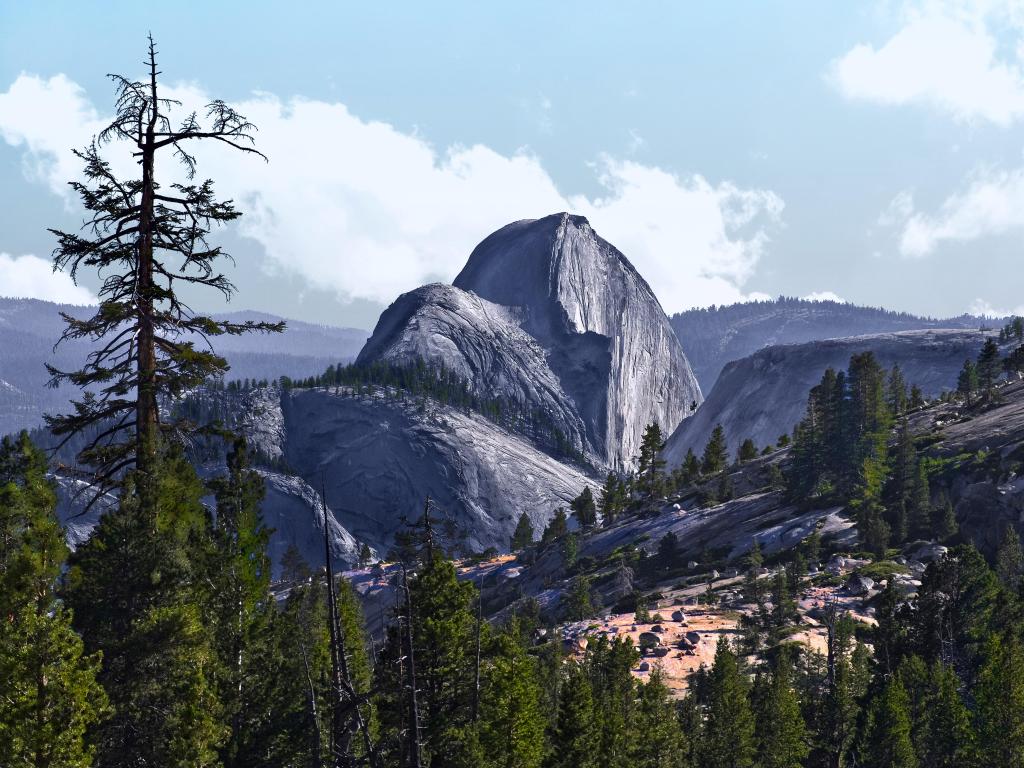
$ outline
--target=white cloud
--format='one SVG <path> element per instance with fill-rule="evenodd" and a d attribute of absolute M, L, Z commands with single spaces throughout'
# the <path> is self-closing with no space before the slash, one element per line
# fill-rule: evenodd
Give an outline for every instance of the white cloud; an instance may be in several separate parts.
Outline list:
<path fill-rule="evenodd" d="M 359 119 L 342 104 L 296 98 L 286 102 L 268 94 L 258 94 L 235 106 L 259 126 L 258 147 L 271 158 L 268 164 L 222 147 L 203 148 L 200 172 L 217 180 L 219 194 L 235 199 L 244 212 L 240 232 L 262 244 L 274 268 L 301 276 L 318 287 L 334 290 L 342 299 L 363 298 L 386 303 L 427 280 L 452 280 L 480 239 L 510 221 L 566 210 L 587 215 L 597 232 L 620 248 L 651 283 L 667 311 L 745 299 L 744 286 L 769 243 L 769 233 L 779 225 L 784 202 L 770 190 L 742 189 L 729 182 L 713 184 L 700 175 L 678 176 L 658 168 L 602 156 L 593 166 L 604 191 L 596 197 L 563 194 L 535 156 L 524 150 L 508 157 L 482 145 L 435 148 L 419 136 L 406 134 L 387 124 Z M 66 180 L 78 176 L 78 165 L 69 148 L 83 145 L 103 123 L 81 89 L 62 75 L 46 80 L 22 74 L 0 98 L 0 134 L 7 143 L 24 148 L 28 175 L 47 182 L 56 193 L 67 196 Z M 179 86 L 166 92 L 190 106 L 206 103 L 208 96 L 197 86 Z M 116 171 L 132 172 L 132 161 L 124 148 L 119 154 L 110 153 Z"/>
<path fill-rule="evenodd" d="M 1001 308 L 997 308 L 987 301 L 979 298 L 974 301 L 968 310 L 968 314 L 982 317 L 995 318 L 1002 318 L 1012 316 L 1024 316 L 1024 304 L 1011 309 Z"/>
<path fill-rule="evenodd" d="M 899 248 L 902 255 L 912 258 L 926 257 L 941 243 L 951 241 L 962 242 L 1024 230 L 1024 167 L 1009 171 L 997 170 L 978 171 L 968 179 L 965 188 L 947 197 L 935 213 L 925 213 L 916 210 L 911 195 L 907 192 L 900 192 L 879 220 L 880 224 L 900 227 Z"/>
<path fill-rule="evenodd" d="M 823 302 L 847 303 L 845 299 L 831 291 L 819 291 L 817 292 L 813 292 L 802 297 L 804 301 Z"/>
<path fill-rule="evenodd" d="M 917 104 L 936 108 L 963 122 L 986 121 L 1005 127 L 1024 116 L 1024 75 L 1019 46 L 1011 52 L 1000 47 L 999 33 L 1010 29 L 1019 38 L 1021 16 L 1019 3 L 980 2 L 945 2 L 927 0 L 905 5 L 900 29 L 878 48 L 863 42 L 832 63 L 828 77 L 846 98 L 891 105 Z"/>
<path fill-rule="evenodd" d="M 14 298 L 33 298 L 66 304 L 83 305 L 96 303 L 96 297 L 86 288 L 74 284 L 67 274 L 53 272 L 51 262 L 32 255 L 13 256 L 0 251 L 0 296 Z"/>

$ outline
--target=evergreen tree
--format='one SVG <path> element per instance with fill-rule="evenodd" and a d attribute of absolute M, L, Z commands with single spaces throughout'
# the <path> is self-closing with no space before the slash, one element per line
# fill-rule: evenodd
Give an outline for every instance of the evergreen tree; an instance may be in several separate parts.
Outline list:
<path fill-rule="evenodd" d="M 484 669 L 480 711 L 479 740 L 483 761 L 478 765 L 496 768 L 534 768 L 540 765 L 544 754 L 544 737 L 545 721 L 540 707 L 541 693 L 537 679 L 535 661 L 522 647 L 513 629 L 509 632 L 503 633 L 496 638 Z"/>
<path fill-rule="evenodd" d="M 1021 578 L 1024 573 L 1024 553 L 1019 536 L 1013 524 L 1008 524 L 1004 530 L 1003 535 L 998 548 L 996 560 L 996 572 L 1001 582 L 1009 589 L 1016 592 L 1020 584 Z"/>
<path fill-rule="evenodd" d="M 918 385 L 914 384 L 911 388 L 908 404 L 908 408 L 912 411 L 922 408 L 925 404 L 924 394 Z"/>
<path fill-rule="evenodd" d="M 756 734 L 760 768 L 801 768 L 809 752 L 808 740 L 809 736 L 800 708 L 800 703 L 792 683 L 792 675 L 788 661 L 784 656 L 779 659 L 758 712 Z"/>
<path fill-rule="evenodd" d="M 746 568 L 744 580 L 746 594 L 759 608 L 763 608 L 763 590 L 759 577 L 763 562 L 763 556 L 761 550 L 760 543 L 755 539 L 746 559 Z"/>
<path fill-rule="evenodd" d="M 599 765 L 624 765 L 628 760 L 635 734 L 631 727 L 636 690 L 636 684 L 631 671 L 640 656 L 629 640 L 621 638 L 611 642 L 603 636 L 589 642 L 585 661 L 595 701 L 595 708 L 600 726 Z"/>
<path fill-rule="evenodd" d="M 70 182 L 87 212 L 82 235 L 51 230 L 58 238 L 53 267 L 76 277 L 82 269 L 94 269 L 104 277 L 97 312 L 86 320 L 63 314 L 67 326 L 60 340 L 90 340 L 99 343 L 79 371 L 66 371 L 49 366 L 54 384 L 66 382 L 87 391 L 70 415 L 46 417 L 49 430 L 67 440 L 84 434 L 85 446 L 79 453 L 79 463 L 95 468 L 90 480 L 100 492 L 122 484 L 126 468 L 135 468 L 133 490 L 141 496 L 143 509 L 153 514 L 161 440 L 194 432 L 197 425 L 162 418 L 158 412 L 160 398 L 177 396 L 228 370 L 226 361 L 211 350 L 197 348 L 188 338 L 283 330 L 283 325 L 250 321 L 238 323 L 195 314 L 177 293 L 182 286 L 211 288 L 230 299 L 235 287 L 218 269 L 223 252 L 206 241 L 212 227 L 232 221 L 240 215 L 231 202 L 216 200 L 211 179 L 196 185 L 194 145 L 211 141 L 263 157 L 253 146 L 254 126 L 220 99 L 205 107 L 208 126 L 194 113 L 184 115 L 177 130 L 170 121 L 177 102 L 160 96 L 155 44 L 149 39 L 147 81 L 133 81 L 121 76 L 110 76 L 116 85 L 115 117 L 88 147 L 75 153 L 84 165 L 85 182 Z M 118 179 L 99 150 L 111 142 L 126 142 L 138 159 L 141 178 Z M 163 157 L 179 160 L 187 183 L 159 183 Z"/>
<path fill-rule="evenodd" d="M 757 448 L 751 437 L 744 440 L 739 449 L 737 458 L 739 463 L 746 463 L 756 458 L 758 454 Z"/>
<path fill-rule="evenodd" d="M 250 467 L 245 441 L 238 438 L 227 458 L 227 475 L 209 482 L 216 501 L 216 522 L 213 533 L 206 579 L 210 591 L 202 602 L 208 625 L 213 628 L 213 641 L 218 660 L 218 697 L 232 733 L 219 752 L 225 767 L 255 765 L 275 725 L 267 721 L 270 694 L 274 688 L 272 658 L 271 622 L 274 605 L 270 592 L 269 531 L 264 527 L 259 508 L 265 493 L 262 477 Z"/>
<path fill-rule="evenodd" d="M 676 718 L 670 692 L 664 681 L 660 669 L 656 667 L 651 673 L 647 681 L 638 685 L 636 701 L 632 715 L 631 728 L 633 735 L 628 764 L 637 768 L 689 768 L 687 739 Z"/>
<path fill-rule="evenodd" d="M 848 752 L 854 741 L 860 701 L 867 689 L 867 655 L 862 646 L 854 643 L 854 627 L 852 619 L 847 615 L 838 616 L 832 609 L 826 616 L 827 640 L 827 661 L 823 700 L 818 714 L 820 719 L 819 730 L 820 747 L 829 766 L 845 766 Z"/>
<path fill-rule="evenodd" d="M 870 711 L 864 750 L 867 757 L 867 765 L 877 768 L 919 768 L 911 737 L 910 702 L 906 691 L 898 676 L 889 681 L 874 702 Z"/>
<path fill-rule="evenodd" d="M 692 484 L 699 478 L 701 470 L 701 465 L 699 460 L 691 447 L 688 447 L 682 466 L 688 483 Z"/>
<path fill-rule="evenodd" d="M 112 768 L 122 766 L 205 766 L 219 763 L 217 751 L 229 735 L 216 692 L 220 671 L 212 634 L 204 622 L 201 607 L 205 599 L 202 563 L 210 544 L 210 521 L 201 501 L 206 491 L 190 465 L 179 455 L 165 457 L 158 468 L 155 513 L 142 507 L 129 479 L 118 506 L 104 513 L 89 539 L 70 556 L 64 596 L 88 652 L 103 651 L 100 680 L 114 710 L 96 732 L 97 763 Z"/>
<path fill-rule="evenodd" d="M 515 530 L 511 539 L 510 547 L 513 552 L 521 551 L 530 546 L 533 542 L 533 528 L 529 518 L 524 511 L 520 516 Z"/>
<path fill-rule="evenodd" d="M 591 596 L 589 581 L 586 577 L 579 576 L 573 579 L 568 590 L 564 596 L 563 619 L 567 621 L 580 621 L 592 617 L 595 611 Z"/>
<path fill-rule="evenodd" d="M 542 535 L 541 544 L 548 544 L 558 540 L 565 536 L 568 532 L 568 521 L 565 509 L 561 507 L 555 509 L 554 515 L 545 528 Z"/>
<path fill-rule="evenodd" d="M 973 361 L 966 359 L 958 376 L 957 385 L 957 393 L 964 399 L 965 403 L 969 408 L 972 404 L 973 397 L 979 388 L 979 378 L 977 369 Z"/>
<path fill-rule="evenodd" d="M 599 761 L 600 727 L 595 708 L 590 680 L 581 664 L 569 663 L 566 668 L 561 691 L 552 752 L 547 764 L 551 768 L 596 768 L 601 765 Z"/>
<path fill-rule="evenodd" d="M 612 526 L 625 507 L 625 494 L 619 479 L 613 472 L 609 472 L 600 492 L 598 507 L 601 515 L 602 524 L 606 527 Z"/>
<path fill-rule="evenodd" d="M 1002 365 L 998 345 L 990 336 L 986 341 L 979 353 L 976 366 L 978 386 L 985 400 L 991 400 L 994 395 L 994 388 L 1002 370 Z"/>
<path fill-rule="evenodd" d="M 917 730 L 921 733 L 915 742 L 922 768 L 956 768 L 970 764 L 974 752 L 975 740 L 970 714 L 959 693 L 960 681 L 952 668 L 936 661 L 928 671 L 927 689 L 920 706 L 920 720 Z"/>
<path fill-rule="evenodd" d="M 708 442 L 705 447 L 701 462 L 701 472 L 706 475 L 714 474 L 725 469 L 728 463 L 728 451 L 724 429 L 721 424 L 717 424 L 714 428 Z"/>
<path fill-rule="evenodd" d="M 993 634 L 986 643 L 983 663 L 973 692 L 977 703 L 978 760 L 980 765 L 991 766 L 1024 765 L 1024 657 L 1019 640 L 1013 637 L 1003 637 Z"/>
<path fill-rule="evenodd" d="M 580 528 L 585 530 L 591 528 L 597 524 L 597 508 L 593 495 L 589 486 L 586 486 L 580 494 L 571 503 L 570 507 Z"/>
<path fill-rule="evenodd" d="M 923 460 L 917 459 L 914 479 L 909 500 L 908 517 L 910 532 L 915 538 L 929 538 L 932 530 L 931 518 L 932 514 L 931 490 L 926 465 Z"/>
<path fill-rule="evenodd" d="M 643 433 L 637 465 L 637 486 L 642 495 L 648 498 L 652 498 L 661 495 L 664 491 L 664 471 L 665 462 L 660 455 L 665 443 L 660 426 L 655 422 L 648 425 Z"/>
<path fill-rule="evenodd" d="M 674 532 L 670 530 L 660 538 L 657 552 L 655 557 L 658 569 L 663 572 L 669 570 L 675 565 L 680 553 L 679 541 L 678 537 Z"/>
<path fill-rule="evenodd" d="M 905 541 L 912 526 L 910 522 L 912 500 L 916 475 L 916 454 L 913 441 L 906 418 L 902 418 L 899 425 L 896 444 L 890 460 L 891 474 L 887 487 L 888 509 L 887 521 L 890 525 L 894 540 L 898 542 Z"/>
<path fill-rule="evenodd" d="M 0 444 L 0 765 L 33 768 L 81 768 L 92 764 L 93 750 L 86 733 L 106 714 L 106 696 L 96 680 L 100 661 L 98 655 L 85 656 L 81 639 L 72 631 L 70 614 L 56 599 L 53 588 L 67 553 L 62 531 L 54 515 L 56 497 L 45 475 L 45 459 L 23 431 L 17 440 L 6 436 Z"/>
<path fill-rule="evenodd" d="M 454 758 L 458 740 L 454 737 L 466 728 L 471 718 L 474 666 L 472 662 L 476 633 L 475 603 L 476 591 L 472 584 L 458 581 L 453 563 L 437 556 L 411 581 L 410 590 L 415 607 L 413 633 L 417 680 L 422 689 L 420 704 L 422 720 L 421 738 L 428 764 L 444 764 Z"/>
<path fill-rule="evenodd" d="M 940 541 L 948 540 L 958 532 L 959 528 L 954 509 L 949 497 L 944 491 L 940 496 L 938 504 L 932 511 L 932 523 L 936 538 Z"/>
<path fill-rule="evenodd" d="M 755 733 L 755 722 L 748 697 L 748 684 L 739 666 L 739 660 L 727 641 L 724 637 L 719 640 L 710 674 L 706 722 L 701 734 L 699 749 L 699 764 L 705 768 L 746 768 L 753 765 L 756 754 Z"/>
<path fill-rule="evenodd" d="M 886 386 L 886 398 L 890 413 L 895 418 L 902 416 L 907 410 L 908 404 L 907 383 L 898 364 L 895 364 L 890 371 Z"/>

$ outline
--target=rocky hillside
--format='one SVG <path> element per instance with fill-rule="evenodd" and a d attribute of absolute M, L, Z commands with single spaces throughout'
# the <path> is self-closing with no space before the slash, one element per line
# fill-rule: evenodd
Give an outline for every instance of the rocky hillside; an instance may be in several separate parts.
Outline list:
<path fill-rule="evenodd" d="M 774 444 L 781 433 L 788 433 L 804 414 L 808 392 L 820 379 L 826 368 L 845 369 L 852 354 L 871 350 L 885 368 L 899 363 L 907 381 L 920 387 L 927 397 L 955 387 L 958 373 L 965 359 L 975 359 L 987 335 L 977 330 L 953 330 L 949 329 L 881 334 L 769 347 L 726 365 L 709 395 L 693 417 L 684 422 L 668 440 L 664 456 L 672 467 L 680 464 L 688 448 L 700 453 L 716 424 L 723 424 L 732 455 L 745 438 L 752 438 L 759 447 Z"/>
<path fill-rule="evenodd" d="M 655 420 L 667 431 L 673 429 L 703 397 L 671 326 L 649 286 L 620 252 L 598 236 L 583 217 L 558 214 L 539 219 L 516 222 L 496 231 L 477 246 L 451 289 L 434 285 L 401 297 L 383 316 L 359 360 L 411 361 L 426 354 L 430 360 L 466 373 L 473 387 L 484 393 L 547 408 L 570 435 L 576 435 L 582 423 L 581 446 L 601 464 L 620 468 L 629 466 L 636 457 L 644 427 Z"/>
<path fill-rule="evenodd" d="M 986 322 L 992 324 L 996 322 L 966 315 L 961 317 L 937 320 L 904 313 L 831 301 L 815 301 L 781 297 L 773 301 L 762 301 L 694 309 L 672 315 L 671 322 L 704 392 L 711 390 L 724 366 L 729 362 L 746 357 L 765 347 L 801 343 L 818 340 L 913 330 L 942 328 L 975 329 Z"/>
<path fill-rule="evenodd" d="M 294 544 L 309 564 L 323 564 L 323 511 L 320 494 L 325 489 L 332 555 L 338 566 L 353 566 L 364 542 L 381 558 L 392 548 L 394 533 L 419 514 L 428 495 L 436 512 L 465 534 L 464 551 L 506 550 L 520 514 L 525 512 L 539 531 L 559 506 L 565 506 L 593 481 L 583 470 L 552 458 L 522 436 L 508 432 L 481 415 L 379 388 L 359 394 L 349 388 L 281 389 L 274 385 L 247 391 L 206 393 L 237 431 L 245 435 L 266 482 L 267 494 L 262 509 L 266 525 L 274 530 L 269 548 L 276 567 L 288 547 Z M 73 544 L 85 539 L 102 510 L 102 503 L 81 517 L 82 502 L 71 503 L 76 486 L 68 479 L 58 478 L 62 490 L 60 513 Z M 200 469 L 206 476 L 223 470 L 218 460 L 204 460 Z"/>
<path fill-rule="evenodd" d="M 53 347 L 65 327 L 59 313 L 65 312 L 77 317 L 89 316 L 93 309 L 29 299 L 0 298 L 0 435 L 40 426 L 43 413 L 64 411 L 77 392 L 66 386 L 51 390 L 45 385 L 49 379 L 44 363 L 71 370 L 79 365 L 94 346 L 84 341 L 70 342 Z M 353 360 L 368 334 L 363 330 L 325 326 L 289 320 L 285 333 L 272 336 L 223 337 L 217 340 L 217 351 L 226 357 L 231 367 L 229 379 L 272 379 L 285 375 L 295 376 L 317 374 L 331 364 Z M 240 322 L 249 319 L 276 321 L 282 318 L 254 312 L 236 312 L 215 316 Z"/>
<path fill-rule="evenodd" d="M 470 292 L 444 284 L 432 284 L 402 295 L 382 315 L 373 334 L 357 358 L 358 365 L 381 361 L 400 364 L 419 359 L 438 369 L 443 368 L 454 373 L 473 387 L 475 394 L 521 404 L 525 410 L 543 412 L 562 433 L 575 451 L 597 460 L 598 454 L 588 435 L 585 424 L 548 363 L 546 351 L 537 341 L 520 327 L 508 308 L 489 302 Z"/>

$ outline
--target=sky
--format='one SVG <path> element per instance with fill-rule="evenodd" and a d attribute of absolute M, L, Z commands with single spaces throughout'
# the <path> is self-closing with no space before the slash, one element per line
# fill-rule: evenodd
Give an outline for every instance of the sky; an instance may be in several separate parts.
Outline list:
<path fill-rule="evenodd" d="M 0 1 L 0 294 L 82 303 L 96 300 L 97 277 L 82 274 L 77 284 L 49 267 L 55 229 L 75 230 L 83 216 L 66 182 L 80 177 L 72 148 L 85 146 L 112 114 L 114 93 L 106 72 L 142 77 L 147 32 L 157 39 L 164 90 L 188 108 L 223 98 L 252 120 L 268 163 L 221 147 L 203 147 L 199 171 L 246 214 L 215 237 L 237 260 L 228 273 L 239 289 L 230 308 L 252 308 L 303 320 L 370 329 L 384 306 L 424 282 L 453 280 L 476 243 L 507 222 L 567 210 L 587 216 L 596 231 L 619 248 L 648 280 L 666 311 L 782 295 L 830 298 L 936 316 L 1024 311 L 1024 1 L 1018 2 L 664 2 L 369 3 L 189 2 L 166 6 L 133 2 L 85 3 Z M 105 149 L 122 174 L 135 170 L 124 146 Z M 217 296 L 188 296 L 198 309 L 223 309 Z"/>

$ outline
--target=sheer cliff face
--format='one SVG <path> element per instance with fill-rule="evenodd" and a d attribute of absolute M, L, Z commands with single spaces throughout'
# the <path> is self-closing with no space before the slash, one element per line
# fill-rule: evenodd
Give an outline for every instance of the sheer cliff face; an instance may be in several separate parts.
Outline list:
<path fill-rule="evenodd" d="M 871 351 L 885 368 L 898 363 L 908 384 L 919 386 L 926 396 L 935 396 L 945 389 L 955 388 L 958 373 L 965 359 L 976 357 L 986 337 L 983 332 L 964 330 L 927 330 L 861 336 L 765 348 L 752 355 L 725 365 L 707 399 L 694 417 L 684 422 L 668 440 L 664 455 L 670 467 L 681 464 L 689 447 L 700 454 L 716 424 L 722 424 L 733 459 L 741 441 L 750 436 L 759 447 L 775 443 L 782 433 L 789 433 L 804 415 L 809 390 L 818 383 L 826 369 L 845 370 L 853 354 Z"/>
<path fill-rule="evenodd" d="M 385 312 L 359 359 L 365 362 L 375 359 L 407 360 L 419 356 L 461 371 L 483 393 L 517 393 L 553 412 L 566 433 L 574 437 L 601 464 L 625 468 L 635 459 L 645 425 L 655 420 L 669 434 L 703 397 L 670 325 L 651 289 L 619 251 L 596 235 L 584 218 L 561 213 L 536 220 L 516 222 L 493 233 L 476 248 L 452 287 L 429 286 L 402 297 Z"/>

